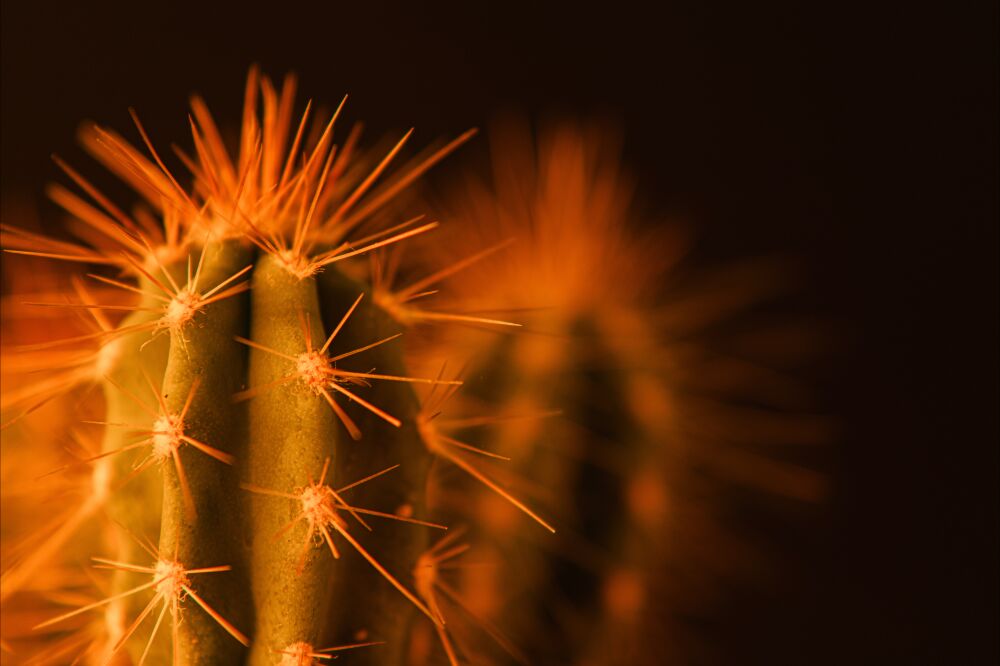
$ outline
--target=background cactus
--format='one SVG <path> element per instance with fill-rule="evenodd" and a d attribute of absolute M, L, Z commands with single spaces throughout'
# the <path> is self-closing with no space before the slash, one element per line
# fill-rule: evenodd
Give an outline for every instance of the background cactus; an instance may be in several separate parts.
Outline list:
<path fill-rule="evenodd" d="M 67 409 L 76 388 L 102 382 L 104 405 L 81 404 L 85 420 L 105 428 L 101 451 L 81 451 L 50 478 L 85 497 L 81 506 L 39 533 L 47 548 L 13 553 L 4 568 L 4 607 L 36 600 L 46 612 L 17 626 L 19 656 L 35 636 L 48 645 L 36 654 L 59 663 L 68 652 L 103 662 L 309 664 L 343 650 L 350 663 L 656 663 L 661 656 L 649 643 L 679 605 L 673 582 L 690 580 L 677 529 L 715 522 L 676 520 L 691 482 L 690 426 L 713 422 L 718 403 L 692 400 L 685 379 L 703 374 L 708 354 L 686 342 L 680 323 L 695 329 L 768 288 L 762 271 L 750 271 L 742 288 L 706 296 L 694 317 L 661 308 L 663 277 L 685 251 L 684 234 L 672 231 L 641 239 L 630 228 L 630 189 L 607 131 L 569 126 L 545 136 L 536 151 L 526 130 L 494 133 L 499 158 L 491 185 L 472 181 L 440 211 L 463 224 L 433 242 L 423 239 L 437 223 L 400 215 L 400 193 L 471 134 L 426 152 L 396 172 L 390 167 L 410 133 L 383 154 L 360 152 L 356 130 L 337 144 L 334 129 L 344 103 L 326 120 L 293 114 L 294 79 L 277 90 L 254 70 L 248 80 L 238 156 L 231 157 L 203 101 L 192 100 L 193 153 L 177 152 L 193 177 L 193 188 L 181 187 L 136 119 L 147 155 L 101 127 L 84 132 L 84 146 L 146 199 L 127 215 L 69 166 L 60 164 L 90 201 L 57 186 L 50 194 L 77 219 L 70 227 L 79 240 L 58 240 L 8 226 L 4 245 L 13 253 L 112 266 L 125 275 L 97 273 L 89 286 L 75 282 L 72 298 L 37 298 L 45 305 L 94 319 L 89 330 L 13 352 L 41 352 L 25 369 L 50 373 L 46 390 L 14 390 L 5 409 L 9 442 L 28 438 L 40 415 Z M 114 571 L 98 598 L 71 596 L 91 587 L 77 577 L 53 590 L 32 590 L 31 577 L 81 560 L 81 554 Z M 766 490 L 811 500 L 823 493 L 819 476 L 760 457 L 753 463 Z M 741 421 L 751 432 L 769 419 L 758 409 Z M 815 439 L 820 428 L 804 422 L 799 439 Z M 745 384 L 757 385 L 764 373 L 746 367 Z M 701 458 L 726 470 L 725 452 Z M 702 547 L 721 543 L 701 534 Z M 128 313 L 114 323 L 104 313 Z"/>
<path fill-rule="evenodd" d="M 663 663 L 667 659 L 695 660 L 699 641 L 684 620 L 706 615 L 710 589 L 761 576 L 761 555 L 725 521 L 738 500 L 749 513 L 755 501 L 808 506 L 824 497 L 827 481 L 805 460 L 796 461 L 783 447 L 822 443 L 827 427 L 811 412 L 797 383 L 764 366 L 728 354 L 715 331 L 775 292 L 789 270 L 769 261 L 726 269 L 725 279 L 693 276 L 679 264 L 689 247 L 686 231 L 678 225 L 661 225 L 647 236 L 638 231 L 630 175 L 622 168 L 616 134 L 604 126 L 565 123 L 542 131 L 535 142 L 527 124 L 509 119 L 491 131 L 491 180 L 470 176 L 439 203 L 445 219 L 476 220 L 446 238 L 444 252 L 459 255 L 514 239 L 509 245 L 465 269 L 450 285 L 453 307 L 517 310 L 524 331 L 512 337 L 437 328 L 439 349 L 469 356 L 464 391 L 499 417 L 491 429 L 468 429 L 455 436 L 510 459 L 490 468 L 561 529 L 552 536 L 518 518 L 518 508 L 468 477 L 440 476 L 443 511 L 474 526 L 469 539 L 491 567 L 462 569 L 452 582 L 484 622 L 501 627 L 516 653 L 495 644 L 488 652 L 496 661 L 595 664 Z M 422 347 L 410 361 L 415 365 L 428 351 Z"/>

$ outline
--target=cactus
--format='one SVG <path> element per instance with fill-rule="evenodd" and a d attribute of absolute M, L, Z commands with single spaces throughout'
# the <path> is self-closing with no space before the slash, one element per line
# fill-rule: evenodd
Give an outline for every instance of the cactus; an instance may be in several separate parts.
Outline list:
<path fill-rule="evenodd" d="M 466 223 L 428 240 L 438 223 L 401 215 L 403 194 L 421 175 L 472 136 L 470 131 L 393 169 L 409 133 L 383 153 L 361 151 L 356 130 L 337 144 L 342 102 L 328 119 L 313 116 L 311 102 L 296 122 L 292 76 L 278 89 L 253 68 L 248 79 L 238 151 L 231 157 L 202 99 L 192 99 L 193 153 L 177 150 L 194 185 L 169 170 L 134 112 L 143 151 L 103 127 L 84 130 L 83 145 L 144 199 L 127 214 L 67 163 L 56 161 L 85 196 L 55 185 L 49 195 L 73 217 L 70 240 L 5 225 L 3 245 L 17 263 L 44 259 L 109 267 L 31 305 L 72 333 L 15 347 L 15 390 L 4 389 L 5 449 L 32 439 L 72 439 L 68 452 L 23 463 L 43 481 L 32 496 L 80 498 L 16 550 L 4 549 L 3 610 L 29 608 L 14 625 L 19 651 L 37 640 L 39 660 L 97 663 L 306 665 L 340 657 L 353 664 L 567 663 L 573 664 L 652 663 L 677 576 L 664 574 L 694 522 L 681 518 L 691 480 L 689 405 L 685 380 L 703 370 L 705 354 L 670 328 L 699 318 L 666 318 L 660 283 L 684 251 L 684 238 L 673 231 L 639 239 L 629 225 L 629 192 L 605 133 L 566 128 L 533 147 L 525 132 L 495 133 L 499 169 L 491 186 L 475 181 L 442 207 L 443 217 Z M 811 472 L 760 459 L 742 459 L 751 481 L 799 499 L 820 496 L 823 481 Z M 700 314 L 734 309 L 733 290 L 706 300 Z M 79 575 L 81 553 L 109 578 Z M 447 280 L 436 306 L 426 305 Z"/>
<path fill-rule="evenodd" d="M 292 117 L 295 80 L 289 76 L 279 92 L 253 69 L 246 88 L 246 107 L 238 157 L 232 161 L 202 100 L 192 100 L 194 156 L 180 155 L 195 179 L 190 191 L 181 186 L 133 113 L 147 156 L 112 131 L 96 127 L 84 131 L 83 145 L 146 199 L 131 215 L 116 206 L 70 166 L 58 162 L 90 199 L 53 187 L 52 197 L 74 216 L 80 242 L 59 240 L 6 226 L 5 247 L 16 254 L 114 266 L 124 275 L 92 275 L 103 294 L 80 285 L 75 303 L 38 303 L 93 314 L 98 330 L 37 346 L 51 367 L 53 350 L 85 346 L 84 371 L 48 391 L 15 396 L 8 425 L 16 432 L 22 418 L 84 382 L 104 385 L 104 441 L 99 453 L 83 456 L 68 469 L 92 468 L 93 499 L 59 529 L 58 542 L 68 544 L 97 513 L 108 519 L 103 553 L 93 553 L 95 566 L 114 570 L 107 596 L 38 623 L 35 630 L 55 632 L 89 617 L 102 616 L 103 630 L 86 652 L 94 661 L 129 658 L 136 663 L 227 664 L 311 663 L 355 647 L 357 663 L 402 663 L 412 616 L 419 612 L 438 625 L 441 621 L 412 590 L 409 572 L 439 525 L 426 520 L 423 494 L 430 459 L 416 432 L 417 399 L 412 383 L 458 385 L 460 381 L 411 377 L 400 359 L 398 327 L 371 302 L 369 285 L 339 268 L 373 250 L 430 231 L 437 225 L 417 218 L 388 225 L 395 196 L 472 134 L 418 157 L 394 177 L 384 177 L 410 133 L 378 160 L 357 153 L 357 132 L 335 145 L 333 131 L 340 108 L 309 137 L 310 104 L 296 125 Z M 4 597 L 23 592 L 33 574 L 58 558 L 55 548 L 20 559 L 4 573 Z M 126 313 L 116 325 L 104 313 Z"/>
<path fill-rule="evenodd" d="M 729 319 L 774 291 L 782 271 L 767 262 L 725 271 L 732 279 L 721 290 L 704 278 L 666 289 L 688 247 L 685 231 L 677 225 L 657 225 L 645 236 L 633 225 L 636 215 L 629 178 L 621 169 L 615 136 L 605 128 L 566 123 L 542 133 L 536 145 L 528 128 L 508 121 L 491 132 L 492 182 L 473 176 L 436 204 L 446 218 L 476 220 L 448 237 L 438 251 L 460 257 L 484 246 L 508 246 L 468 268 L 450 290 L 454 307 L 518 310 L 526 331 L 518 336 L 471 335 L 440 328 L 438 348 L 470 357 L 463 394 L 475 396 L 500 416 L 491 429 L 463 428 L 451 434 L 476 447 L 509 458 L 495 472 L 561 529 L 549 539 L 517 517 L 517 508 L 483 485 L 464 478 L 441 477 L 442 509 L 449 519 L 474 525 L 466 540 L 478 545 L 478 558 L 494 564 L 485 570 L 459 569 L 451 580 L 455 592 L 471 604 L 482 625 L 502 628 L 505 645 L 468 635 L 466 651 L 484 650 L 495 663 L 648 664 L 694 659 L 686 617 L 697 617 L 708 594 L 683 589 L 732 583 L 735 573 L 716 570 L 740 559 L 726 555 L 748 550 L 723 522 L 733 488 L 749 486 L 786 502 L 815 502 L 824 496 L 825 478 L 813 470 L 774 454 L 753 454 L 756 441 L 822 442 L 823 423 L 806 412 L 776 411 L 763 388 L 779 383 L 765 368 L 721 355 L 691 335 L 691 329 L 707 339 L 714 318 Z M 721 377 L 743 377 L 753 408 L 739 408 L 741 395 L 708 375 L 721 369 Z M 737 428 L 746 445 L 734 446 L 730 432 Z M 559 417 L 536 418 L 558 407 Z M 718 504 L 704 512 L 705 498 Z M 401 321 L 421 314 L 403 311 Z"/>

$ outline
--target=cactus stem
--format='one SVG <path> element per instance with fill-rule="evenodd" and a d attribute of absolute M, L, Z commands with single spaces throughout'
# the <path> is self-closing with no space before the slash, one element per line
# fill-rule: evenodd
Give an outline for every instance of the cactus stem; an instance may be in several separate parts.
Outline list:
<path fill-rule="evenodd" d="M 371 510 L 356 508 L 344 501 L 340 493 L 369 481 L 397 467 L 396 465 L 345 486 L 338 491 L 325 484 L 330 462 L 327 457 L 318 481 L 314 481 L 310 478 L 307 486 L 297 493 L 289 493 L 260 487 L 247 483 L 240 484 L 242 488 L 253 493 L 285 499 L 301 503 L 301 511 L 275 534 L 275 538 L 279 538 L 301 521 L 306 520 L 308 530 L 295 571 L 301 576 L 310 546 L 319 537 L 326 543 L 334 559 L 339 559 L 339 552 L 332 540 L 331 529 L 339 534 L 391 584 L 436 624 L 440 624 L 440 619 L 386 569 L 348 531 L 348 525 L 337 511 L 347 511 L 367 530 L 372 531 L 359 514 L 367 514 L 422 526 L 448 529 L 444 526 Z"/>

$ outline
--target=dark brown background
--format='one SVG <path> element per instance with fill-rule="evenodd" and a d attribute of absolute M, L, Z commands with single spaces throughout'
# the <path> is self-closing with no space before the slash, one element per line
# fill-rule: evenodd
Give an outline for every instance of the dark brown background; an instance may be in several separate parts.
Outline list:
<path fill-rule="evenodd" d="M 841 351 L 808 372 L 842 427 L 830 468 L 836 484 L 832 507 L 821 516 L 767 534 L 783 573 L 766 592 L 732 589 L 716 621 L 703 629 L 733 663 L 835 663 L 982 664 L 998 662 L 997 507 L 997 15 L 992 2 L 933 12 L 908 3 L 899 7 L 821 3 L 666 2 L 657 11 L 616 1 L 593 9 L 480 2 L 429 7 L 277 2 L 258 8 L 202 4 L 3 1 L 2 170 L 4 196 L 31 196 L 46 221 L 58 218 L 41 188 L 58 174 L 47 156 L 54 151 L 83 163 L 72 136 L 84 117 L 126 130 L 128 104 L 136 107 L 151 133 L 160 141 L 185 136 L 186 95 L 202 91 L 218 118 L 237 118 L 246 68 L 256 60 L 274 77 L 293 69 L 301 76 L 302 94 L 332 103 L 349 91 L 352 117 L 363 118 L 375 134 L 413 124 L 424 141 L 488 122 L 500 108 L 535 115 L 606 115 L 626 128 L 626 156 L 641 175 L 641 192 L 658 217 L 691 220 L 699 231 L 698 259 L 710 262 L 771 252 L 802 257 L 812 269 L 797 305 L 842 331 Z"/>

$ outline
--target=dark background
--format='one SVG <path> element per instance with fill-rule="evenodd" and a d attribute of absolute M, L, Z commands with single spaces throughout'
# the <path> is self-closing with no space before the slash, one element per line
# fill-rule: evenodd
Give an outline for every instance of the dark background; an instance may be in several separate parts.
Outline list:
<path fill-rule="evenodd" d="M 641 193 L 659 218 L 690 220 L 698 230 L 697 256 L 709 262 L 769 253 L 799 256 L 810 268 L 801 299 L 842 333 L 838 351 L 812 372 L 827 409 L 841 424 L 833 460 L 834 498 L 824 516 L 774 538 L 783 573 L 764 596 L 733 590 L 709 633 L 731 663 L 841 663 L 982 664 L 998 662 L 997 201 L 997 17 L 994 3 L 935 10 L 820 3 L 665 2 L 657 11 L 628 3 L 556 7 L 487 2 L 424 7 L 280 2 L 264 5 L 51 3 L 2 2 L 2 181 L 4 198 L 31 197 L 45 220 L 57 220 L 55 208 L 43 201 L 42 185 L 58 176 L 50 152 L 86 164 L 73 135 L 83 117 L 128 130 L 127 105 L 135 106 L 156 141 L 184 137 L 187 93 L 202 91 L 218 119 L 237 119 L 246 68 L 257 61 L 274 77 L 292 69 L 300 75 L 300 95 L 332 103 L 349 91 L 351 115 L 377 134 L 413 124 L 423 141 L 487 123 L 503 108 L 540 116 L 610 117 L 625 128 L 625 156 L 641 176 Z"/>

